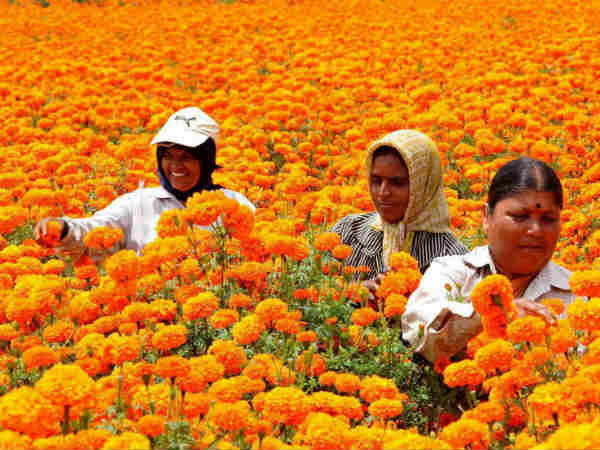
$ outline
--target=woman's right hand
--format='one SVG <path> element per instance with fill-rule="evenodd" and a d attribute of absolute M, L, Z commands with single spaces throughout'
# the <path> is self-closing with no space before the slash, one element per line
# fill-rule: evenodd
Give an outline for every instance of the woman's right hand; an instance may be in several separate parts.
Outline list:
<path fill-rule="evenodd" d="M 554 326 L 557 322 L 557 318 L 556 314 L 543 304 L 534 301 L 524 297 L 520 297 L 513 300 L 514 304 L 517 309 L 519 317 L 527 315 L 535 315 L 539 316 L 545 320 L 549 324 Z"/>
<path fill-rule="evenodd" d="M 376 293 L 382 280 L 385 276 L 385 274 L 378 274 L 376 277 L 362 282 L 363 286 L 369 290 L 369 294 L 367 299 L 369 303 L 376 303 Z"/>
<path fill-rule="evenodd" d="M 62 238 L 67 223 L 62 219 L 54 217 L 46 217 L 36 224 L 34 228 L 34 238 L 41 244 L 50 247 L 57 245 Z"/>

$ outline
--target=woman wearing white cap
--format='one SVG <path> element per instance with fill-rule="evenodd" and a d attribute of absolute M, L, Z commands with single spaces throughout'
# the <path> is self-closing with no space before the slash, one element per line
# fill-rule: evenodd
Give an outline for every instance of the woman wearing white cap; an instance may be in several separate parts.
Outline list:
<path fill-rule="evenodd" d="M 219 167 L 216 163 L 216 148 L 215 141 L 219 130 L 216 122 L 197 107 L 189 107 L 180 110 L 173 114 L 152 140 L 151 145 L 157 145 L 157 168 L 161 186 L 150 188 L 141 187 L 135 191 L 118 197 L 110 205 L 87 218 L 76 219 L 67 217 L 57 218 L 45 218 L 36 225 L 34 233 L 37 240 L 46 234 L 48 221 L 60 221 L 63 225 L 60 249 L 71 250 L 83 249 L 82 244 L 85 234 L 96 227 L 107 226 L 122 229 L 124 235 L 121 248 L 134 250 L 139 254 L 144 246 L 157 238 L 156 226 L 160 216 L 164 211 L 177 208 L 184 208 L 187 199 L 197 192 L 205 190 L 222 190 L 225 195 L 255 210 L 254 205 L 240 193 L 229 190 L 213 183 L 211 174 Z"/>

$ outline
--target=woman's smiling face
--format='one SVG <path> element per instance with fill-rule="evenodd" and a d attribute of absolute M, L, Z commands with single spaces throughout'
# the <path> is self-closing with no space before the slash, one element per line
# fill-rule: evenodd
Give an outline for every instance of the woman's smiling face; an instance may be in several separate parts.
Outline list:
<path fill-rule="evenodd" d="M 195 156 L 183 147 L 178 146 L 174 146 L 164 150 L 161 160 L 161 167 L 164 174 L 173 188 L 184 192 L 194 188 L 200 179 L 202 174 L 202 169 L 200 160 Z"/>
<path fill-rule="evenodd" d="M 369 180 L 369 188 L 372 200 L 378 212 L 387 223 L 396 223 L 403 219 L 407 209 L 410 195 L 409 176 L 407 167 L 398 154 L 394 153 L 385 153 L 374 157 Z"/>
<path fill-rule="evenodd" d="M 551 192 L 527 190 L 502 199 L 497 203 L 492 211 L 487 210 L 484 216 L 483 225 L 488 236 L 489 248 L 494 262 L 502 273 L 513 275 L 535 275 L 549 262 L 555 249 L 560 232 L 560 207 L 557 203 L 555 194 Z"/>

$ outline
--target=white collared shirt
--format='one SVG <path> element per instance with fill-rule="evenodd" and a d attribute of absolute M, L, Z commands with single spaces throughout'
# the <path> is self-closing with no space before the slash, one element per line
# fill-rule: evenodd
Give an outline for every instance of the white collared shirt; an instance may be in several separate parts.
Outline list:
<path fill-rule="evenodd" d="M 85 234 L 95 228 L 105 226 L 122 229 L 124 236 L 120 248 L 134 250 L 139 255 L 144 247 L 158 237 L 156 227 L 161 214 L 167 210 L 176 209 L 182 209 L 186 206 L 164 188 L 160 187 L 145 188 L 141 187 L 134 191 L 123 195 L 117 198 L 105 208 L 97 212 L 91 217 L 77 219 L 66 217 L 61 218 L 67 222 L 69 227 L 68 232 L 62 242 L 62 246 L 57 250 L 72 252 L 76 254 L 84 251 L 82 243 Z M 237 201 L 255 211 L 254 205 L 244 196 L 237 192 L 226 189 L 220 190 L 228 197 Z"/>
<path fill-rule="evenodd" d="M 450 357 L 466 347 L 468 341 L 479 333 L 482 329 L 480 317 L 475 311 L 469 299 L 470 292 L 485 277 L 496 272 L 487 246 L 481 246 L 464 255 L 448 256 L 434 259 L 422 278 L 419 286 L 409 298 L 402 320 L 403 338 L 409 342 L 417 352 L 421 353 L 429 360 L 434 362 L 441 357 Z M 576 299 L 570 289 L 568 281 L 572 272 L 550 261 L 529 284 L 522 297 L 537 301 L 548 298 L 560 298 L 567 305 Z M 448 315 L 451 316 L 440 330 L 439 325 L 445 321 Z M 453 301 L 460 297 L 465 301 Z"/>

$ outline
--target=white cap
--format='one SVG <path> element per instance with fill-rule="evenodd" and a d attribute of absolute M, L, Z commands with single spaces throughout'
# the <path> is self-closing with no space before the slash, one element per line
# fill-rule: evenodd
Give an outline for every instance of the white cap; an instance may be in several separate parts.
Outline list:
<path fill-rule="evenodd" d="M 188 147 L 197 147 L 206 141 L 209 137 L 216 141 L 219 130 L 217 123 L 209 116 L 197 107 L 188 107 L 178 111 L 171 115 L 165 124 L 151 141 L 151 145 L 162 143 L 168 143 L 177 144 Z"/>

